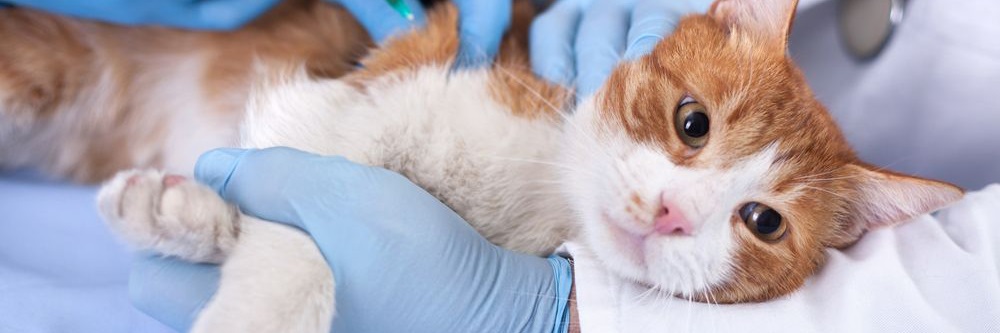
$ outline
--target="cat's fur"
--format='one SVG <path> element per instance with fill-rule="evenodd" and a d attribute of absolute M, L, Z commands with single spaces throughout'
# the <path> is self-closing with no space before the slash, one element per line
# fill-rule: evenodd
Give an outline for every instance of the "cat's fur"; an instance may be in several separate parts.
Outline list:
<path fill-rule="evenodd" d="M 39 167 L 52 174 L 83 182 L 101 182 L 120 170 L 135 167 L 164 168 L 173 172 L 188 173 L 199 153 L 215 147 L 235 145 L 246 99 L 254 81 L 252 64 L 260 58 L 304 64 L 309 73 L 318 77 L 336 77 L 348 72 L 370 44 L 364 31 L 345 10 L 317 0 L 288 0 L 242 29 L 230 32 L 198 32 L 149 27 L 125 27 L 62 17 L 22 8 L 3 8 L 0 13 L 0 168 Z"/>
<path fill-rule="evenodd" d="M 823 262 L 824 248 L 848 246 L 869 229 L 890 225 L 941 207 L 961 197 L 962 191 L 948 184 L 898 175 L 859 162 L 786 53 L 785 44 L 796 1 L 718 0 L 707 15 L 688 16 L 649 56 L 619 65 L 603 88 L 565 114 L 567 94 L 531 75 L 513 47 L 507 47 L 493 67 L 450 71 L 457 45 L 456 12 L 449 6 L 434 12 L 426 29 L 397 38 L 366 58 L 363 69 L 340 79 L 320 79 L 263 62 L 265 77 L 250 96 L 241 139 L 246 148 L 283 145 L 385 167 L 400 172 L 444 201 L 491 241 L 506 247 L 543 254 L 568 237 L 577 240 L 618 276 L 678 296 L 713 302 L 757 302 L 792 292 Z M 296 230 L 246 217 L 206 188 L 185 179 L 150 171 L 128 171 L 111 180 L 100 193 L 100 207 L 111 225 L 133 244 L 191 260 L 224 263 L 220 289 L 196 321 L 193 331 L 327 331 L 333 311 L 333 278 L 310 239 Z M 680 102 L 690 98 L 704 104 L 712 123 L 706 146 L 696 150 L 682 143 L 675 130 L 674 115 Z M 774 242 L 761 241 L 742 223 L 738 210 L 746 202 L 761 202 L 780 212 L 788 222 L 788 234 Z M 692 221 L 692 235 L 657 234 L 654 223 L 668 204 Z"/>

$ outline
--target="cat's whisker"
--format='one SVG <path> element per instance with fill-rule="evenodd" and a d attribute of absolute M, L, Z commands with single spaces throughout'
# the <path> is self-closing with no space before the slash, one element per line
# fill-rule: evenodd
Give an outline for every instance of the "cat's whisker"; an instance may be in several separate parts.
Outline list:
<path fill-rule="evenodd" d="M 710 308 L 720 308 L 717 302 L 712 294 L 711 289 L 706 281 L 703 285 L 703 297 L 705 297 L 706 304 L 707 302 Z M 718 332 L 719 330 L 717 321 L 712 321 L 713 331 Z"/>
<path fill-rule="evenodd" d="M 674 300 L 673 298 L 672 292 L 668 291 L 674 288 L 665 288 L 663 285 L 657 284 L 655 288 L 654 302 L 653 303 L 656 307 L 658 313 L 670 313 L 669 309 Z M 655 329 L 651 329 L 649 325 L 657 325 L 657 321 L 649 321 L 643 328 L 643 332 L 657 331 Z"/>
<path fill-rule="evenodd" d="M 668 311 L 672 301 L 673 296 L 667 291 L 668 289 L 659 284 L 652 285 L 643 295 L 649 294 L 652 298 L 652 303 L 646 303 L 634 302 L 642 306 L 653 305 L 656 309 L 655 313 L 671 313 Z M 645 332 L 657 331 L 650 326 L 657 325 L 657 321 L 646 321 L 639 331 Z"/>
<path fill-rule="evenodd" d="M 878 172 L 882 172 L 887 170 L 891 170 L 893 166 L 897 165 L 907 160 L 908 159 L 912 159 L 914 155 L 909 155 L 911 156 L 903 156 L 898 158 L 892 162 L 886 164 L 881 166 L 879 166 L 873 169 L 873 171 Z"/>
<path fill-rule="evenodd" d="M 563 123 L 566 123 L 573 127 L 580 133 L 585 134 L 585 132 L 578 128 L 565 113 L 566 110 L 562 110 L 547 99 L 539 92 L 534 89 L 507 69 L 502 66 L 496 66 L 496 69 L 504 75 L 511 79 L 516 83 L 520 85 L 536 98 L 542 101 L 544 105 L 548 106 L 551 112 L 557 115 L 563 119 Z"/>
<path fill-rule="evenodd" d="M 641 293 L 635 297 L 633 298 L 633 302 L 640 303 L 644 301 L 646 297 L 650 296 L 658 292 L 656 286 L 650 286 L 647 290 Z"/>
<path fill-rule="evenodd" d="M 584 169 L 579 167 L 567 164 L 549 161 L 527 159 L 521 158 L 504 157 L 500 156 L 490 155 L 485 155 L 477 154 L 477 156 L 496 159 L 518 162 L 533 163 L 552 166 L 568 171 L 576 171 L 585 172 L 593 176 L 597 177 L 601 177 L 600 175 L 589 170 Z"/>
<path fill-rule="evenodd" d="M 520 85 L 524 88 L 536 98 L 537 98 L 550 108 L 551 111 L 561 115 L 566 111 L 559 108 L 547 99 L 540 93 L 532 88 L 525 82 L 512 73 L 507 69 L 502 66 L 496 66 L 495 68 L 511 79 L 516 83 Z"/>
<path fill-rule="evenodd" d="M 693 321 L 694 303 L 694 298 L 697 292 L 697 287 L 699 284 L 704 285 L 706 282 L 705 275 L 706 275 L 704 270 L 700 269 L 700 266 L 695 258 L 688 256 L 684 256 L 683 264 L 688 276 L 691 292 L 685 293 L 688 311 L 687 316 L 687 323 L 688 329 L 690 332 Z"/>
<path fill-rule="evenodd" d="M 829 178 L 824 178 L 808 179 L 804 179 L 801 181 L 808 183 L 816 183 L 832 181 L 837 180 L 858 179 L 861 177 L 859 176 L 854 175 L 850 176 L 837 177 Z"/>
<path fill-rule="evenodd" d="M 671 284 L 671 288 L 670 286 L 669 292 L 666 296 L 666 298 L 669 302 L 666 307 L 669 310 L 673 303 L 677 302 L 678 298 L 679 299 L 676 295 L 678 287 L 677 288 L 676 282 L 672 283 Z"/>
<path fill-rule="evenodd" d="M 807 184 L 815 183 L 838 180 L 856 179 L 860 179 L 863 177 L 860 175 L 850 175 L 838 177 L 824 178 L 815 178 L 817 177 L 824 176 L 838 171 L 840 169 L 833 169 L 825 172 L 793 178 L 793 180 L 798 180 L 802 181 Z M 878 167 L 872 170 L 876 172 L 881 172 L 885 170 L 890 169 L 893 164 L 896 164 L 906 159 L 902 158 L 895 161 L 884 166 Z"/>
<path fill-rule="evenodd" d="M 691 295 L 687 295 L 687 318 L 686 320 L 688 333 L 692 331 L 691 328 L 693 320 L 693 303 L 694 303 Z"/>
<path fill-rule="evenodd" d="M 539 99 L 550 108 L 552 112 L 563 119 L 563 123 L 568 125 L 568 127 L 573 128 L 578 133 L 589 140 L 596 145 L 597 143 L 597 139 L 590 135 L 576 124 L 566 113 L 551 102 L 518 77 L 502 66 L 495 66 L 502 73 L 524 88 L 535 97 Z"/>
<path fill-rule="evenodd" d="M 655 289 L 655 293 L 652 304 L 655 305 L 658 313 L 664 313 L 669 314 L 670 307 L 672 306 L 674 296 L 672 292 L 673 288 L 672 286 L 668 288 L 662 285 L 657 284 L 654 288 Z M 642 331 L 652 332 L 650 331 L 657 331 L 649 326 L 651 325 L 657 325 L 656 321 L 648 321 Z"/>
<path fill-rule="evenodd" d="M 710 298 L 710 302 L 715 304 L 718 305 L 718 301 L 714 295 L 711 288 L 706 284 L 705 289 L 708 294 Z"/>
<path fill-rule="evenodd" d="M 793 178 L 793 180 L 802 181 L 809 183 L 813 183 L 838 180 L 857 179 L 861 177 L 858 175 L 850 175 L 837 177 L 819 178 L 830 174 L 839 171 L 836 169 L 824 172 Z"/>
<path fill-rule="evenodd" d="M 801 188 L 815 190 L 827 193 L 839 198 L 840 198 L 849 202 L 853 201 L 853 199 L 849 197 L 845 194 L 837 193 L 830 190 L 825 189 L 818 187 L 806 185 L 802 184 L 804 185 L 800 185 Z"/>
<path fill-rule="evenodd" d="M 797 180 L 813 178 L 828 175 L 837 171 L 836 169 L 831 169 L 833 170 L 828 170 L 826 171 L 808 175 L 801 176 L 793 178 L 793 180 Z"/>

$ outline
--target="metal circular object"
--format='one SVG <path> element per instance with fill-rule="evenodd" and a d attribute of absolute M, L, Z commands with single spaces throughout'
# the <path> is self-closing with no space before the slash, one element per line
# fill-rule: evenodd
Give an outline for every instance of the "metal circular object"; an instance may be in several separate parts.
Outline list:
<path fill-rule="evenodd" d="M 849 53 L 859 60 L 865 60 L 872 59 L 882 51 L 893 33 L 896 26 L 901 22 L 905 5 L 903 0 L 839 0 L 838 24 L 842 42 Z"/>

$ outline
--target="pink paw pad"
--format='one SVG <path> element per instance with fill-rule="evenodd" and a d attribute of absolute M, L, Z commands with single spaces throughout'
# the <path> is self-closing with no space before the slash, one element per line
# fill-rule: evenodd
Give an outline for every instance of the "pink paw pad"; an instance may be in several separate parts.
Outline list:
<path fill-rule="evenodd" d="M 142 177 L 139 175 L 133 175 L 126 180 L 126 186 L 133 186 L 139 183 L 140 182 Z"/>
<path fill-rule="evenodd" d="M 162 183 L 164 187 L 171 187 L 186 181 L 186 178 L 182 176 L 176 175 L 168 175 L 163 178 Z"/>

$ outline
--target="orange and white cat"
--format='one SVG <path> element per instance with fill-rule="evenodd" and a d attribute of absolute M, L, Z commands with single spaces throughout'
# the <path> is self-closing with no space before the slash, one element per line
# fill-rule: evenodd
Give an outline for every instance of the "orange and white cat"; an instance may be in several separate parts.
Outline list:
<path fill-rule="evenodd" d="M 262 79 L 249 95 L 240 136 L 243 147 L 289 146 L 325 155 L 342 155 L 354 161 L 399 171 L 446 203 L 495 244 L 542 255 L 570 238 L 594 254 L 609 272 L 629 281 L 696 300 L 728 303 L 763 301 L 795 291 L 824 261 L 824 248 L 849 246 L 867 230 L 888 226 L 940 208 L 962 197 L 962 191 L 954 186 L 879 170 L 858 160 L 825 110 L 812 95 L 801 74 L 786 54 L 786 41 L 797 0 L 718 0 L 707 14 L 688 16 L 650 55 L 619 65 L 601 90 L 573 106 L 564 91 L 532 76 L 517 50 L 515 32 L 493 66 L 478 69 L 450 70 L 458 42 L 455 11 L 447 5 L 432 12 L 427 28 L 396 38 L 363 59 L 363 68 L 338 79 L 318 78 L 261 57 Z M 223 263 L 219 290 L 195 322 L 193 331 L 327 332 L 334 312 L 334 278 L 311 239 L 297 230 L 247 217 L 202 185 L 156 171 L 126 171 L 109 181 L 99 194 L 99 204 L 110 225 L 135 246 L 190 260 Z"/>

